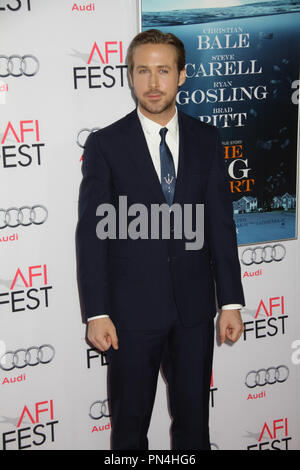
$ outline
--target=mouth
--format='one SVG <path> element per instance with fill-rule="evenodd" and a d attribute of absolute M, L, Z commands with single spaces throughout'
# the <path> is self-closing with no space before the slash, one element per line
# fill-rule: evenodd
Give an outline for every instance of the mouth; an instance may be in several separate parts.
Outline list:
<path fill-rule="evenodd" d="M 162 93 L 156 92 L 152 91 L 154 92 L 147 93 L 146 96 L 146 97 L 152 101 L 155 101 L 161 99 L 162 95 Z"/>

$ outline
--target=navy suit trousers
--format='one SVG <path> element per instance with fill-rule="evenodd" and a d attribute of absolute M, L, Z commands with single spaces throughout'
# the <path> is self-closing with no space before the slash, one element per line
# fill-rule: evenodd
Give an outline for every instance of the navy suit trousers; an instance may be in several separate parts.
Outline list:
<path fill-rule="evenodd" d="M 171 428 L 171 449 L 210 450 L 209 433 L 209 394 L 211 378 L 214 340 L 214 321 L 210 320 L 193 327 L 183 327 L 177 314 L 175 303 L 169 313 L 170 323 L 168 328 L 155 330 L 155 324 L 152 330 L 117 330 L 119 342 L 119 349 L 115 350 L 111 348 L 107 351 L 108 365 L 108 394 L 112 425 L 111 444 L 112 450 L 148 450 L 148 439 L 147 435 L 156 393 L 158 374 L 161 366 L 163 375 L 167 383 L 169 403 L 169 409 L 172 421 Z"/>

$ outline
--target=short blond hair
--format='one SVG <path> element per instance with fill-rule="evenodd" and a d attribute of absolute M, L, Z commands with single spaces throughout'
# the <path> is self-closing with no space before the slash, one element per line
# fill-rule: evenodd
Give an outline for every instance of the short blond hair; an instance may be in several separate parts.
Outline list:
<path fill-rule="evenodd" d="M 185 67 L 185 50 L 183 42 L 177 37 L 171 33 L 165 33 L 159 30 L 155 29 L 152 29 L 145 31 L 138 34 L 134 37 L 129 46 L 127 53 L 127 64 L 130 76 L 132 74 L 134 65 L 133 61 L 134 49 L 140 45 L 149 44 L 168 44 L 174 46 L 176 50 L 177 56 L 177 62 L 178 72 L 182 71 Z"/>

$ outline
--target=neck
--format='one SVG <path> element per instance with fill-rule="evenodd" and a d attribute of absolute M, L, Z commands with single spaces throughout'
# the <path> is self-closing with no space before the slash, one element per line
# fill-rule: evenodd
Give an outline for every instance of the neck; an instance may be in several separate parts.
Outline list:
<path fill-rule="evenodd" d="M 174 116 L 176 112 L 176 107 L 174 103 L 172 106 L 161 113 L 152 113 L 143 108 L 139 102 L 138 106 L 140 111 L 144 116 L 162 126 L 165 126 Z"/>

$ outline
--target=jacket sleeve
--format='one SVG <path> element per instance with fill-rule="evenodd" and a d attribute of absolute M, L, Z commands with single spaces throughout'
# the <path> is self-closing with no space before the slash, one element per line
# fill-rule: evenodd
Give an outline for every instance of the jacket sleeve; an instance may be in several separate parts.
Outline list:
<path fill-rule="evenodd" d="M 220 307 L 227 304 L 238 304 L 245 305 L 243 289 L 241 279 L 241 272 L 238 254 L 236 231 L 235 223 L 233 217 L 233 202 L 229 184 L 229 180 L 224 160 L 224 151 L 218 130 L 216 128 L 216 144 L 206 188 L 205 201 L 205 233 L 208 238 L 208 244 L 210 248 L 212 267 L 216 284 L 217 300 Z"/>
<path fill-rule="evenodd" d="M 92 132 L 87 139 L 84 150 L 82 168 L 83 177 L 80 188 L 79 195 L 79 210 L 76 234 L 77 265 L 80 299 L 85 320 L 96 315 L 108 314 L 110 310 L 108 287 L 108 239 L 102 240 L 97 237 L 96 230 L 96 226 L 99 220 L 96 216 L 96 210 L 100 203 L 111 203 L 111 174 L 110 169 L 101 152 L 98 139 Z"/>

